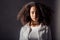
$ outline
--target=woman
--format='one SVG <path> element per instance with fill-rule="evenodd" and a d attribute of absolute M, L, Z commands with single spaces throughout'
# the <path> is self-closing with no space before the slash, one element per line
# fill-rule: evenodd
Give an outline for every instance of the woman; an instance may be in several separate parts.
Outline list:
<path fill-rule="evenodd" d="M 21 28 L 20 33 L 20 35 L 19 40 L 51 40 L 51 33 L 50 29 L 47 25 L 47 22 L 45 20 L 46 16 L 44 14 L 46 13 L 43 12 L 42 5 L 40 5 L 40 3 L 35 2 L 31 2 L 27 4 L 20 10 L 20 11 L 18 15 L 18 19 L 21 19 L 22 24 L 25 25 Z"/>

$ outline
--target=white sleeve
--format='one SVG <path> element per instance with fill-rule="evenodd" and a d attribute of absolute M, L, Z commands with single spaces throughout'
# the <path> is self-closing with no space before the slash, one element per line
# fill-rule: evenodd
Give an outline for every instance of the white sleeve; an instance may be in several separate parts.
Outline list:
<path fill-rule="evenodd" d="M 23 27 L 22 27 L 20 31 L 20 33 L 19 40 L 24 40 L 23 35 L 24 30 Z"/>
<path fill-rule="evenodd" d="M 45 40 L 52 40 L 51 32 L 50 27 L 47 27 L 47 31 L 46 29 L 47 33 L 46 31 L 46 37 L 47 39 Z"/>
<path fill-rule="evenodd" d="M 46 40 L 52 40 L 51 31 L 49 26 L 46 26 L 46 38 L 45 36 Z"/>
<path fill-rule="evenodd" d="M 48 40 L 52 40 L 52 37 L 50 28 L 48 28 Z"/>

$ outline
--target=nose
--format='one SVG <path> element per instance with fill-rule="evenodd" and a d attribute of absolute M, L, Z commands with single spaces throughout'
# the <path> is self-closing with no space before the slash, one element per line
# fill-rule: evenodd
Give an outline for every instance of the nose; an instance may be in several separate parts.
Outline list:
<path fill-rule="evenodd" d="M 34 17 L 37 18 L 37 15 L 35 11 L 34 13 Z"/>

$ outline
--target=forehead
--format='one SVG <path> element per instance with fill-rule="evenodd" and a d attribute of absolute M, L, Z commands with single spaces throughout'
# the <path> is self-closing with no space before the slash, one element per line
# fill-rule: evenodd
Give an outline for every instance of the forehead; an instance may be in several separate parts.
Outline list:
<path fill-rule="evenodd" d="M 33 5 L 30 9 L 30 11 L 36 11 L 36 7 L 34 6 Z"/>

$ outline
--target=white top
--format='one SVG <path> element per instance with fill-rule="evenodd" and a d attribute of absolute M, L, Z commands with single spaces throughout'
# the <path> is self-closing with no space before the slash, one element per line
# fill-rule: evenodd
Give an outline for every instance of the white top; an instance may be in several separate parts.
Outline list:
<path fill-rule="evenodd" d="M 41 26 L 39 25 L 37 26 L 33 26 L 35 27 L 31 26 L 31 32 L 29 34 L 29 39 L 32 40 L 38 40 L 39 36 L 38 30 L 39 31 Z"/>
<path fill-rule="evenodd" d="M 31 29 L 28 23 L 22 27 L 20 31 L 20 35 L 19 40 L 30 40 L 28 39 L 33 40 L 52 40 L 51 37 L 51 33 L 50 29 L 47 25 L 43 25 L 41 24 L 37 27 L 31 27 Z M 29 30 L 32 29 L 32 31 Z M 39 29 L 40 27 L 40 31 Z"/>

